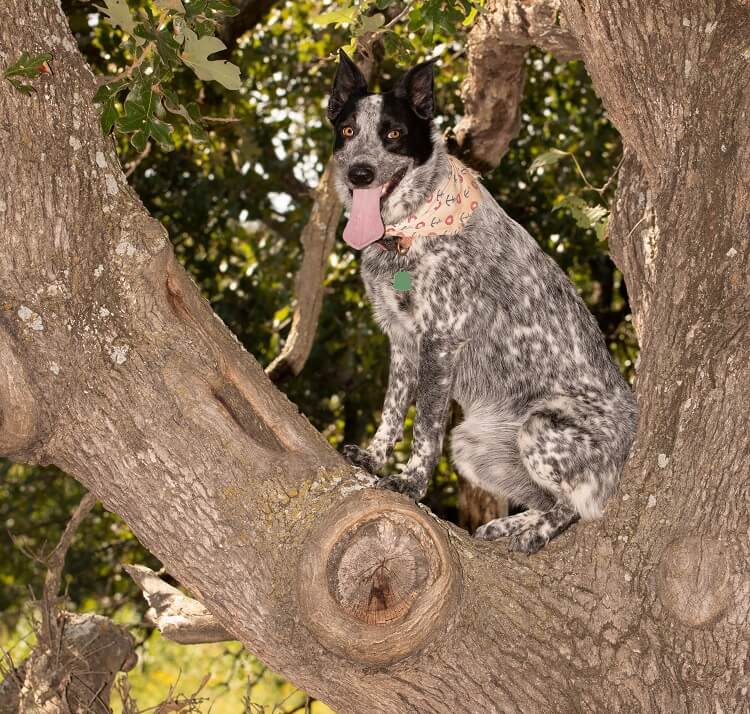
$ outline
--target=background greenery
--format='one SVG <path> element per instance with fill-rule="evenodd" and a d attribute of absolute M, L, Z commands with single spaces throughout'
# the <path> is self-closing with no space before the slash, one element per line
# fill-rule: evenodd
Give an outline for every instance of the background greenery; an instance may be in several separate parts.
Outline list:
<path fill-rule="evenodd" d="M 169 85 L 183 103 L 195 102 L 205 119 L 206 141 L 194 142 L 188 122 L 175 122 L 169 150 L 157 143 L 132 145 L 128 135 L 117 134 L 119 152 L 132 184 L 150 212 L 167 227 L 177 254 L 220 316 L 263 365 L 279 352 L 290 325 L 294 276 L 302 255 L 298 237 L 311 208 L 311 193 L 329 155 L 331 135 L 324 118 L 326 94 L 335 70 L 334 51 L 351 42 L 352 25 L 321 24 L 320 12 L 343 9 L 348 20 L 361 16 L 362 7 L 328 6 L 314 0 L 274 4 L 265 19 L 232 47 L 231 58 L 241 69 L 242 89 L 233 92 L 214 82 L 201 82 L 187 69 L 170 72 Z M 573 194 L 605 206 L 613 186 L 601 197 L 587 189 L 569 157 L 529 173 L 532 162 L 553 148 L 574 152 L 591 185 L 604 186 L 622 156 L 619 137 L 607 120 L 581 63 L 560 64 L 549 56 L 530 53 L 521 132 L 499 168 L 484 177 L 485 183 L 510 215 L 524 225 L 568 273 L 597 318 L 623 371 L 631 377 L 636 350 L 624 286 L 608 257 L 606 242 L 567 208 L 555 208 Z M 316 343 L 303 374 L 279 385 L 335 446 L 366 441 L 375 429 L 387 377 L 387 342 L 373 324 L 358 275 L 357 256 L 339 241 L 328 263 L 325 301 Z M 83 488 L 55 468 L 33 468 L 0 461 L 0 639 L 18 661 L 32 641 L 26 608 L 31 594 L 40 591 L 42 571 L 33 556 L 55 544 Z M 162 640 L 157 633 L 135 628 L 142 657 L 131 677 L 134 695 L 143 707 L 155 705 L 179 677 L 178 689 L 191 693 L 208 670 L 213 675 L 202 695 L 214 701 L 213 712 L 239 712 L 249 696 L 258 711 L 304 711 L 304 697 L 234 645 L 182 647 Z M 131 561 L 159 567 L 119 519 L 100 508 L 86 519 L 69 553 L 65 577 L 71 607 L 111 614 L 128 623 L 139 623 L 143 608 L 137 590 L 120 566 Z M 387 53 L 376 83 L 386 89 L 408 62 L 438 55 L 438 125 L 444 129 L 456 124 L 462 112 L 459 89 L 466 70 L 465 31 L 476 10 L 468 3 L 451 16 L 442 0 L 413 3 L 411 12 L 386 37 Z M 88 2 L 62 0 L 80 48 L 98 75 L 115 76 L 131 64 L 136 47 Z M 444 458 L 428 500 L 434 511 L 455 520 L 457 479 Z M 395 462 L 405 462 L 409 449 L 409 430 L 396 451 Z M 148 0 L 129 3 L 132 10 L 152 8 Z M 329 711 L 315 702 L 312 712 Z"/>

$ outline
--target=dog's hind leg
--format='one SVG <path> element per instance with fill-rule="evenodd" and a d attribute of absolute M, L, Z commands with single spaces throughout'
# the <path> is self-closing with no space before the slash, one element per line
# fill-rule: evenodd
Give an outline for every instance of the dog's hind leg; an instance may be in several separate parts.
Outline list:
<path fill-rule="evenodd" d="M 520 458 L 530 479 L 556 502 L 551 509 L 541 512 L 537 510 L 529 511 L 525 519 L 514 516 L 508 519 L 498 519 L 482 526 L 475 535 L 480 538 L 491 539 L 510 536 L 510 550 L 534 553 L 580 518 L 591 519 L 599 517 L 608 498 L 616 488 L 622 466 L 629 450 L 634 428 L 634 410 L 618 402 L 618 396 L 588 395 L 560 396 L 541 402 L 530 414 L 519 431 L 517 441 Z"/>

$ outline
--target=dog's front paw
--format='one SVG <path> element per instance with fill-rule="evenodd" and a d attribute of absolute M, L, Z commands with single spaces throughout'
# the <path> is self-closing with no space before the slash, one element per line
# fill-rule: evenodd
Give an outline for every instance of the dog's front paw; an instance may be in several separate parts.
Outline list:
<path fill-rule="evenodd" d="M 482 540 L 496 540 L 508 535 L 504 528 L 496 523 L 502 519 L 495 519 L 495 521 L 491 521 L 477 528 L 473 535 L 476 538 Z"/>
<path fill-rule="evenodd" d="M 355 445 L 345 445 L 342 450 L 343 456 L 353 465 L 361 468 L 373 474 L 377 473 L 379 469 L 379 465 L 371 454 L 367 451 Z"/>
<path fill-rule="evenodd" d="M 404 494 L 416 501 L 420 501 L 425 496 L 427 489 L 427 480 L 416 477 L 405 476 L 403 473 L 386 476 L 378 480 L 377 487 L 393 491 Z"/>
<path fill-rule="evenodd" d="M 538 527 L 532 526 L 510 537 L 508 545 L 508 549 L 513 552 L 525 553 L 528 555 L 536 553 L 542 549 L 549 542 L 549 538 L 543 535 Z"/>

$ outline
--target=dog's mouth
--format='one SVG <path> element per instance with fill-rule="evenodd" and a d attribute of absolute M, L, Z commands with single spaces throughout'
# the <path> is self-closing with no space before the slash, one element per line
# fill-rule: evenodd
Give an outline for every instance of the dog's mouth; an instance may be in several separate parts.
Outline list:
<path fill-rule="evenodd" d="M 352 200 L 349 220 L 343 234 L 344 239 L 348 244 L 357 249 L 362 249 L 368 245 L 380 239 L 384 234 L 385 229 L 381 215 L 383 204 L 397 187 L 406 174 L 406 166 L 396 172 L 386 183 L 380 186 L 372 186 L 365 188 L 353 188 L 352 193 Z"/>
<path fill-rule="evenodd" d="M 393 192 L 406 175 L 407 169 L 409 167 L 403 167 L 394 173 L 390 179 L 380 187 L 380 199 L 381 205 Z M 359 189 L 350 187 L 349 192 L 350 196 L 353 196 L 354 192 Z"/>
<path fill-rule="evenodd" d="M 381 191 L 381 196 L 380 200 L 381 204 L 390 196 L 405 176 L 408 167 L 403 167 L 394 174 L 389 181 L 384 184 Z"/>

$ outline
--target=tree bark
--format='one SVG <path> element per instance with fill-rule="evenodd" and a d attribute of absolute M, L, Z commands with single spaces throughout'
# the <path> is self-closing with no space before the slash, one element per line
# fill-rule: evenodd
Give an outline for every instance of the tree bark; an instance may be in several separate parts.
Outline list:
<path fill-rule="evenodd" d="M 620 492 L 601 523 L 580 524 L 532 558 L 507 553 L 501 544 L 478 542 L 397 495 L 367 488 L 368 479 L 342 460 L 273 385 L 210 309 L 174 258 L 163 228 L 148 216 L 122 176 L 111 140 L 101 137 L 90 98 L 96 89 L 57 4 L 35 0 L 7 0 L 0 8 L 0 63 L 5 66 L 25 50 L 54 52 L 54 74 L 35 81 L 39 93 L 29 98 L 0 82 L 0 150 L 5 162 L 0 197 L 0 448 L 4 454 L 31 463 L 56 463 L 94 492 L 234 636 L 277 671 L 341 712 L 740 712 L 748 710 L 749 515 L 748 490 L 748 278 L 749 140 L 746 6 L 715 1 L 689 4 L 678 13 L 663 0 L 602 6 L 594 0 L 566 0 L 563 9 L 599 91 L 634 158 L 625 164 L 612 233 L 613 250 L 630 283 L 649 282 L 637 299 L 642 353 L 638 376 L 641 430 Z"/>

